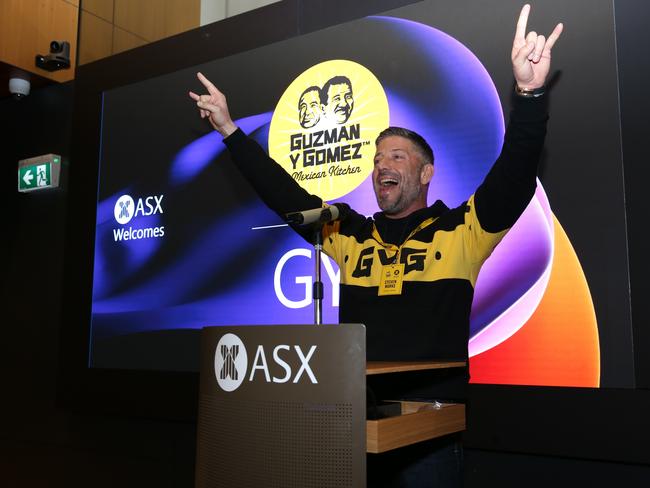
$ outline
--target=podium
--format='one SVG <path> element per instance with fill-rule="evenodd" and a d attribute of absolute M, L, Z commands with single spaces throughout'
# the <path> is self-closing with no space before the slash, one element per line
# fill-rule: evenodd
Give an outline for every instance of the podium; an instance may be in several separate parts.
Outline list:
<path fill-rule="evenodd" d="M 439 405 L 428 402 L 396 401 L 381 402 L 386 414 L 380 418 L 366 421 L 366 375 L 416 374 L 443 368 L 465 367 L 465 362 L 365 363 L 365 326 L 358 324 L 304 325 L 209 327 L 203 328 L 201 340 L 201 370 L 197 435 L 196 488 L 278 487 L 287 488 L 366 487 L 366 452 L 379 453 L 461 430 L 465 428 L 465 413 L 463 404 Z"/>

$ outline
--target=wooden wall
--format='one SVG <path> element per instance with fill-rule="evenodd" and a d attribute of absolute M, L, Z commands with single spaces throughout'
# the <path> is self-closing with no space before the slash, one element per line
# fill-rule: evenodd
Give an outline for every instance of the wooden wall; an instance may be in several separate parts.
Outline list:
<path fill-rule="evenodd" d="M 84 64 L 198 27 L 200 23 L 200 0 L 81 0 L 79 52 L 79 64 Z"/>
<path fill-rule="evenodd" d="M 87 63 L 195 28 L 200 27 L 201 0 L 0 0 L 0 65 L 12 67 L 58 82 L 74 80 L 78 52 L 79 64 Z M 51 40 L 68 41 L 71 46 L 71 69 L 52 72 L 35 67 L 35 54 L 48 54 Z"/>
<path fill-rule="evenodd" d="M 74 67 L 76 63 L 77 33 L 79 0 L 1 0 L 0 5 L 0 61 L 7 64 L 58 82 L 68 81 L 74 78 Z M 35 55 L 40 54 L 48 54 L 50 50 L 49 46 L 52 40 L 70 42 L 71 50 L 70 54 L 71 68 L 53 72 L 40 69 L 35 66 Z"/>

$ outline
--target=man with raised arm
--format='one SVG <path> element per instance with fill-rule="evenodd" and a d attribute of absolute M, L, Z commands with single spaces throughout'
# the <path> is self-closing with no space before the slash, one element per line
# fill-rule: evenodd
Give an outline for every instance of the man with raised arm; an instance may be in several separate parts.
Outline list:
<path fill-rule="evenodd" d="M 525 4 L 518 19 L 511 55 L 516 93 L 501 153 L 482 183 L 466 202 L 451 210 L 440 200 L 427 206 L 428 187 L 434 173 L 434 152 L 422 137 L 409 129 L 389 127 L 377 137 L 372 182 L 380 212 L 369 218 L 352 211 L 344 220 L 328 224 L 323 229 L 324 251 L 337 262 L 341 271 L 339 319 L 341 323 L 365 323 L 367 330 L 367 354 L 369 360 L 467 359 L 470 313 L 474 288 L 480 267 L 527 206 L 535 192 L 537 168 L 546 131 L 547 107 L 545 84 L 550 69 L 552 48 L 562 32 L 563 24 L 558 24 L 548 38 L 525 30 L 531 6 Z M 233 160 L 267 205 L 279 214 L 321 207 L 324 202 L 317 196 L 308 194 L 251 139 L 238 129 L 230 117 L 225 96 L 200 72 L 197 77 L 209 93 L 201 95 L 190 92 L 201 113 L 223 137 Z M 381 476 L 371 482 L 374 468 L 369 469 L 369 486 L 460 486 L 459 459 L 456 437 L 414 448 L 405 467 L 404 456 L 383 463 Z M 469 375 L 465 368 L 436 390 L 436 397 L 463 398 Z"/>

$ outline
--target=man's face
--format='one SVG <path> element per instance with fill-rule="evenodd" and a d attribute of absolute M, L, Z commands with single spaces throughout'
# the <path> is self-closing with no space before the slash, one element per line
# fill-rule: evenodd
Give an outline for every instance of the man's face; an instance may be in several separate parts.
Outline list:
<path fill-rule="evenodd" d="M 299 117 L 300 125 L 304 128 L 310 128 L 314 126 L 319 122 L 321 114 L 321 107 L 319 94 L 318 90 L 311 90 L 302 95 L 299 102 Z"/>
<path fill-rule="evenodd" d="M 388 217 L 395 218 L 405 217 L 414 211 L 426 207 L 426 194 L 429 182 L 433 174 L 433 166 L 429 164 L 423 164 L 421 155 L 414 144 L 408 139 L 398 136 L 388 136 L 381 140 L 377 146 L 374 161 L 373 184 L 378 206 Z"/>
<path fill-rule="evenodd" d="M 346 83 L 330 85 L 327 92 L 327 104 L 325 107 L 325 112 L 328 118 L 339 124 L 345 123 L 348 119 L 352 111 L 354 103 L 351 86 Z"/>

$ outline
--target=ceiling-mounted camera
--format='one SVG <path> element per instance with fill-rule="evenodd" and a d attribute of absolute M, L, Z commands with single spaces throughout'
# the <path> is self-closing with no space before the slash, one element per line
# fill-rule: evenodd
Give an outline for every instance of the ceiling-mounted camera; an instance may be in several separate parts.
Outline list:
<path fill-rule="evenodd" d="M 70 68 L 70 43 L 66 41 L 51 41 L 50 46 L 50 53 L 46 55 L 37 54 L 35 58 L 37 67 L 49 71 L 53 71 Z"/>
<path fill-rule="evenodd" d="M 12 76 L 9 80 L 9 90 L 13 97 L 18 100 L 22 99 L 28 95 L 29 95 L 31 86 L 30 81 L 24 77 L 18 76 Z"/>

